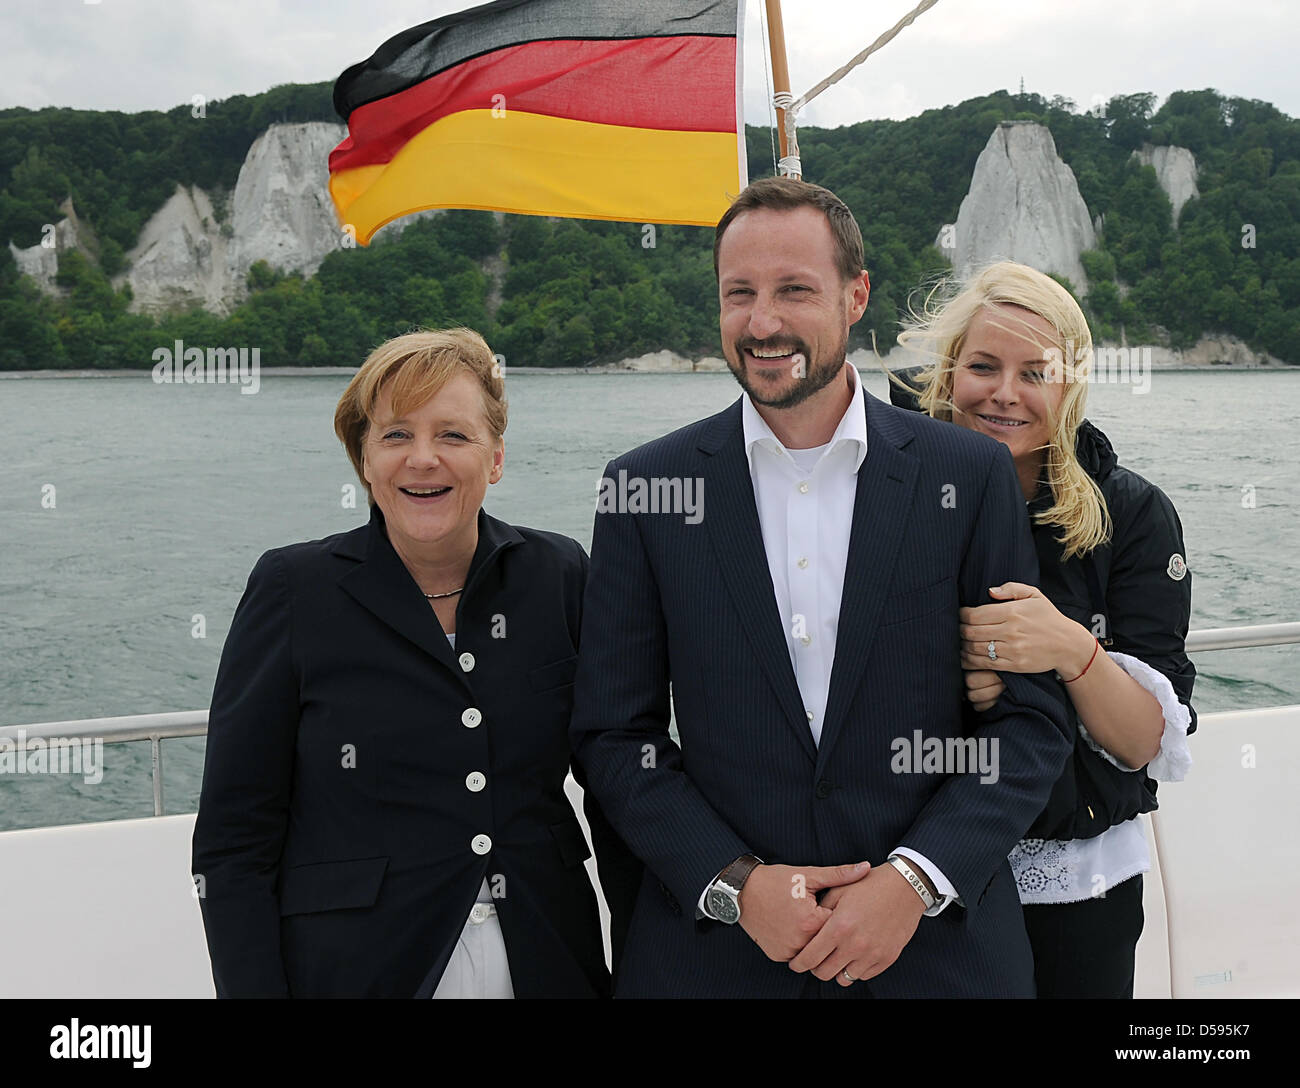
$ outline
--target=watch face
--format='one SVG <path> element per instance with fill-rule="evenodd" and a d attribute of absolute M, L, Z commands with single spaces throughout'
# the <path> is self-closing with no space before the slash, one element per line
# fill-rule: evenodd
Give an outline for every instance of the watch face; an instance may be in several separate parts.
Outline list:
<path fill-rule="evenodd" d="M 708 896 L 708 904 L 711 911 L 718 920 L 728 924 L 734 924 L 739 918 L 739 909 L 734 899 L 719 889 L 711 889 Z"/>

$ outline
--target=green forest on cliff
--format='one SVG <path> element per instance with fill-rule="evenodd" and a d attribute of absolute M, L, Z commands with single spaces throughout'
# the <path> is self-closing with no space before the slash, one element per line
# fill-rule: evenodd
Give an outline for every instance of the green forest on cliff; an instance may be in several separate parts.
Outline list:
<path fill-rule="evenodd" d="M 0 111 L 0 240 L 31 247 L 68 197 L 96 240 L 91 255 L 61 253 L 56 299 L 19 274 L 7 246 L 0 250 L 0 369 L 148 367 L 153 349 L 179 338 L 191 344 L 259 347 L 263 365 L 357 365 L 375 344 L 412 327 L 466 324 L 482 330 L 510 365 L 577 366 L 665 348 L 692 355 L 718 353 L 711 229 L 660 225 L 651 241 L 641 225 L 455 212 L 416 222 L 396 237 L 331 253 L 310 279 L 255 264 L 249 275 L 250 297 L 226 318 L 196 310 L 157 319 L 129 312 L 130 290 L 111 285 L 145 222 L 180 184 L 202 186 L 220 200 L 232 190 L 249 145 L 272 122 L 332 120 L 329 84 L 286 86 L 208 104 L 201 124 L 188 107 L 134 114 L 56 109 Z M 800 129 L 805 176 L 838 192 L 862 225 L 874 292 L 851 344 L 891 347 L 910 297 L 948 265 L 933 245 L 940 224 L 954 221 L 977 157 L 999 121 L 1024 118 L 1048 125 L 1093 217 L 1104 217 L 1097 249 L 1082 256 L 1090 282 L 1085 304 L 1097 338 L 1149 342 L 1163 329 L 1174 347 L 1190 346 L 1204 333 L 1227 332 L 1290 362 L 1300 362 L 1300 123 L 1265 103 L 1205 91 L 1175 92 L 1157 111 L 1153 94 L 1118 96 L 1097 116 L 1064 99 L 1000 92 L 901 121 L 869 121 L 834 129 Z M 1200 196 L 1184 206 L 1176 229 L 1153 168 L 1138 166 L 1129 154 L 1144 143 L 1185 146 L 1196 156 Z M 747 133 L 750 177 L 773 173 L 770 132 L 752 126 Z M 489 269 L 501 270 L 498 297 Z"/>

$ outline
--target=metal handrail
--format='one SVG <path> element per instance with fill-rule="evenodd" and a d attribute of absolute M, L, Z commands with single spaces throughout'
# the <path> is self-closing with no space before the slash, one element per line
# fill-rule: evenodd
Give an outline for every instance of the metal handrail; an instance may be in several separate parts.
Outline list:
<path fill-rule="evenodd" d="M 199 710 L 38 723 L 0 727 L 0 741 L 7 740 L 16 746 L 24 746 L 31 741 L 55 742 L 100 741 L 104 743 L 122 743 L 149 740 L 151 745 L 151 771 L 155 816 L 162 816 L 164 803 L 161 739 L 206 736 L 209 711 Z"/>
<path fill-rule="evenodd" d="M 0 727 L 0 741 L 7 740 L 14 744 L 38 739 L 63 741 L 100 740 L 104 743 L 123 743 L 147 740 L 151 742 L 154 816 L 163 816 L 163 788 L 161 739 L 206 736 L 209 710 L 199 710 L 38 723 Z M 1190 631 L 1186 640 L 1186 651 L 1192 653 L 1274 645 L 1300 644 L 1300 622 L 1270 624 Z"/>
<path fill-rule="evenodd" d="M 1283 623 L 1210 629 L 1189 632 L 1186 642 L 1186 649 L 1188 653 L 1240 648 L 1300 643 L 1300 622 Z"/>
<path fill-rule="evenodd" d="M 26 739 L 101 739 L 106 743 L 119 743 L 166 738 L 205 736 L 207 731 L 208 709 L 120 716 L 12 726 L 0 726 L 0 738 L 18 739 L 17 731 L 22 730 Z"/>

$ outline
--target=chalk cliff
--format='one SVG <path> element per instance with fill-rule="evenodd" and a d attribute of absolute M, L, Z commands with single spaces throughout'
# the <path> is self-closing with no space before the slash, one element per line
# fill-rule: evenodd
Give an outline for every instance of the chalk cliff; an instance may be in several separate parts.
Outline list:
<path fill-rule="evenodd" d="M 947 254 L 960 275 L 974 266 L 998 259 L 1011 259 L 1068 278 L 1080 294 L 1087 293 L 1087 280 L 1078 255 L 1096 246 L 1096 233 L 1072 171 L 1059 157 L 1049 129 L 1034 122 L 1003 122 L 995 129 L 976 163 L 969 190 L 959 209 L 957 222 L 941 229 L 935 244 Z"/>
<path fill-rule="evenodd" d="M 59 208 L 64 217 L 56 223 L 48 225 L 42 233 L 42 240 L 31 247 L 18 247 L 11 240 L 8 244 L 19 273 L 31 276 L 43 291 L 50 294 L 61 294 L 55 280 L 58 270 L 58 254 L 72 250 L 90 253 L 93 259 L 94 239 L 80 221 L 71 200 L 66 198 Z"/>
<path fill-rule="evenodd" d="M 1194 155 L 1189 149 L 1172 145 L 1162 146 L 1143 145 L 1141 149 L 1133 151 L 1133 156 L 1143 164 L 1154 166 L 1159 184 L 1171 200 L 1173 221 L 1176 226 L 1182 208 L 1190 198 L 1200 196 L 1197 184 L 1197 167 Z"/>
<path fill-rule="evenodd" d="M 209 195 L 201 188 L 178 186 L 172 196 L 146 223 L 134 248 L 127 253 L 128 271 L 116 279 L 115 284 L 128 283 L 133 291 L 132 310 L 153 314 L 198 304 L 205 309 L 225 315 L 235 293 L 229 282 L 228 239 L 220 230 Z"/>
<path fill-rule="evenodd" d="M 131 285 L 134 298 L 131 308 L 153 314 L 196 303 L 215 313 L 226 314 L 246 295 L 245 277 L 252 264 L 261 259 L 278 269 L 313 274 L 325 256 L 344 241 L 328 195 L 328 153 L 347 134 L 344 125 L 314 122 L 271 125 L 250 147 L 229 200 L 228 221 L 219 224 L 209 195 L 201 189 L 179 187 L 167 202 L 146 224 L 136 245 L 127 256 L 129 269 L 119 280 Z"/>
<path fill-rule="evenodd" d="M 270 126 L 250 147 L 237 182 L 232 201 L 233 244 L 230 265 L 232 275 L 241 283 L 249 267 L 260 259 L 282 270 L 313 274 L 327 254 L 338 248 L 343 238 L 328 192 L 328 155 L 348 133 L 344 124 L 314 123 Z"/>

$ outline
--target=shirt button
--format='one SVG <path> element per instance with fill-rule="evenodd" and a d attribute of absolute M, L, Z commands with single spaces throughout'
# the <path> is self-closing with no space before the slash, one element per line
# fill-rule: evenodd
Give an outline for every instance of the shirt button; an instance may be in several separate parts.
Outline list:
<path fill-rule="evenodd" d="M 797 566 L 801 569 L 806 569 L 809 563 L 808 557 L 800 557 L 797 562 Z"/>
<path fill-rule="evenodd" d="M 461 718 L 463 725 L 468 728 L 476 728 L 481 722 L 482 718 L 482 714 L 477 708 L 471 707 L 463 711 Z"/>
<path fill-rule="evenodd" d="M 483 904 L 476 904 L 472 909 L 470 913 L 469 920 L 473 925 L 478 925 L 484 922 L 492 913 L 491 905 Z"/>
<path fill-rule="evenodd" d="M 465 652 L 460 655 L 458 660 L 463 671 L 467 673 L 473 670 L 475 663 L 475 658 L 471 653 Z"/>
<path fill-rule="evenodd" d="M 798 485 L 798 490 L 802 493 L 808 493 L 810 486 L 808 482 L 804 481 Z"/>
<path fill-rule="evenodd" d="M 465 782 L 466 788 L 472 792 L 479 792 L 486 786 L 486 779 L 484 774 L 475 770 L 466 776 Z"/>
<path fill-rule="evenodd" d="M 810 645 L 812 640 L 810 636 L 804 635 L 800 640 L 803 645 L 806 646 Z"/>
<path fill-rule="evenodd" d="M 475 835 L 471 842 L 471 847 L 474 853 L 481 855 L 487 854 L 492 849 L 492 841 L 488 835 L 484 834 Z"/>
<path fill-rule="evenodd" d="M 814 713 L 809 710 L 806 713 L 807 720 L 811 723 L 814 719 Z"/>

